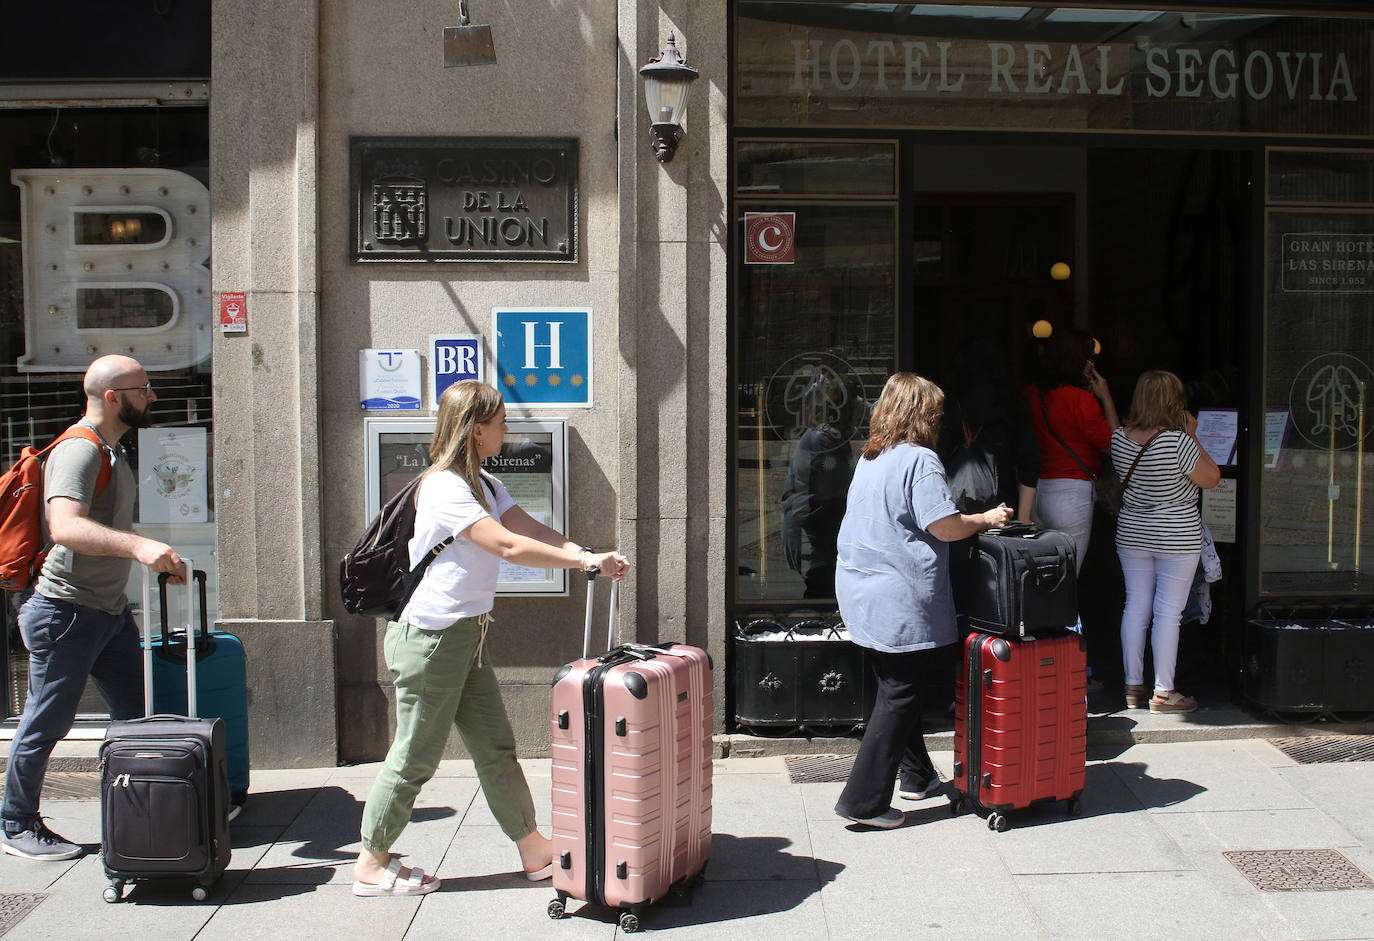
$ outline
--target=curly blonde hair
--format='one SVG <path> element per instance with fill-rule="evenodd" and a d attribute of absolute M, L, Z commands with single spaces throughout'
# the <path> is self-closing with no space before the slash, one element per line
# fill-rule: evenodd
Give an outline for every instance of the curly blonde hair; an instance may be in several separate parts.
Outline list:
<path fill-rule="evenodd" d="M 914 373 L 903 372 L 893 374 L 886 383 L 870 417 L 870 434 L 863 451 L 863 457 L 870 460 L 897 444 L 909 443 L 934 449 L 937 441 L 945 394 L 934 382 Z"/>
<path fill-rule="evenodd" d="M 1171 372 L 1163 370 L 1151 370 L 1140 374 L 1134 389 L 1130 410 L 1126 423 L 1133 427 L 1145 429 L 1156 428 L 1180 428 L 1183 414 L 1187 404 L 1183 385 L 1179 377 Z"/>

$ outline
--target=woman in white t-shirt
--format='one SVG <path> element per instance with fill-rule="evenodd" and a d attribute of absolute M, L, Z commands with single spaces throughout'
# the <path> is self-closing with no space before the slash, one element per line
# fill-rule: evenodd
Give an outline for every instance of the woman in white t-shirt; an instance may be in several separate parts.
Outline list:
<path fill-rule="evenodd" d="M 481 787 L 496 821 L 518 849 L 524 873 L 532 882 L 552 877 L 551 841 L 537 831 L 531 794 L 516 757 L 514 736 L 501 698 L 496 675 L 483 650 L 501 561 L 538 568 L 595 568 L 603 575 L 620 580 L 629 569 L 629 560 L 615 552 L 592 552 L 532 518 L 514 502 L 500 482 L 481 471 L 481 461 L 499 454 L 505 432 L 505 406 L 497 389 L 470 379 L 452 385 L 442 394 L 430 455 L 431 463 L 418 490 L 415 532 L 409 545 L 411 566 L 446 539 L 453 539 L 429 565 L 399 619 L 388 624 L 383 651 L 396 691 L 397 733 L 365 804 L 353 892 L 359 896 L 413 896 L 435 891 L 440 881 L 391 857 L 390 849 L 408 822 L 417 793 L 436 771 L 451 728 L 456 727 L 473 761 Z"/>
<path fill-rule="evenodd" d="M 1127 594 L 1121 624 L 1126 705 L 1133 709 L 1147 705 L 1143 668 L 1146 634 L 1150 631 L 1155 673 L 1153 695 L 1147 698 L 1152 712 L 1187 713 L 1198 708 L 1195 698 L 1179 694 L 1174 685 L 1181 616 L 1190 592 L 1202 545 L 1202 525 L 1198 504 L 1199 490 L 1215 487 L 1221 476 L 1216 464 L 1195 439 L 1197 420 L 1187 409 L 1182 383 L 1176 375 L 1159 369 L 1142 373 L 1136 385 L 1127 422 L 1112 433 L 1111 452 L 1113 465 L 1125 481 L 1116 539 Z"/>

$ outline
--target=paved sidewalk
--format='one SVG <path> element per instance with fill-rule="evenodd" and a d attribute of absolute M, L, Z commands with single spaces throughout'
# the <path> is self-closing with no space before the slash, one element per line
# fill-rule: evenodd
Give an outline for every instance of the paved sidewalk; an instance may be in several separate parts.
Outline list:
<path fill-rule="evenodd" d="M 1334 891 L 1259 891 L 1222 853 L 1231 850 L 1335 849 L 1366 874 L 1374 875 L 1374 762 L 1299 764 L 1264 739 L 1094 747 L 1081 817 L 1070 817 L 1059 804 L 1014 814 L 1012 830 L 994 834 L 977 816 L 952 817 L 943 795 L 904 805 L 908 826 L 889 832 L 859 830 L 832 815 L 839 783 L 792 784 L 783 757 L 716 761 L 714 853 L 705 884 L 688 901 L 670 901 L 645 913 L 644 930 L 684 938 L 868 939 L 872 938 L 1069 939 L 1374 939 L 1374 886 Z M 349 892 L 361 807 L 377 766 L 254 772 L 254 795 L 233 827 L 232 867 L 206 904 L 192 903 L 186 892 L 137 888 L 118 906 L 101 902 L 105 879 L 96 854 L 72 863 L 37 863 L 0 855 L 0 900 L 22 905 L 26 892 L 45 896 L 3 936 L 4 940 L 78 938 L 199 941 L 299 938 L 446 939 L 467 937 L 609 939 L 620 933 L 610 912 L 571 906 L 573 916 L 555 924 L 544 913 L 553 891 L 520 877 L 516 852 L 493 822 L 467 761 L 447 761 L 422 795 L 397 851 L 445 880 L 441 891 L 420 899 L 356 899 Z M 98 839 L 98 801 L 89 799 L 45 802 L 53 828 L 75 840 Z M 548 824 L 549 762 L 525 761 L 544 829 Z M 935 761 L 948 776 L 952 753 L 936 751 Z M 1287 874 L 1311 875 L 1290 862 Z"/>

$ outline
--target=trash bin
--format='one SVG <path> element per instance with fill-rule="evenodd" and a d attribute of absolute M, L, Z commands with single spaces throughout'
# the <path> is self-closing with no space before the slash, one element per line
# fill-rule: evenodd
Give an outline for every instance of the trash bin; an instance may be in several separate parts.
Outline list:
<path fill-rule="evenodd" d="M 1361 718 L 1374 712 L 1374 620 L 1327 617 L 1254 618 L 1247 622 L 1243 694 L 1247 702 L 1260 710 L 1280 714 L 1283 718 L 1329 716 L 1335 718 Z"/>
<path fill-rule="evenodd" d="M 758 617 L 736 623 L 733 688 L 736 726 L 748 731 L 848 734 L 863 729 L 871 712 L 876 687 L 865 650 L 852 642 L 838 618 L 805 618 L 792 622 L 776 617 Z"/>

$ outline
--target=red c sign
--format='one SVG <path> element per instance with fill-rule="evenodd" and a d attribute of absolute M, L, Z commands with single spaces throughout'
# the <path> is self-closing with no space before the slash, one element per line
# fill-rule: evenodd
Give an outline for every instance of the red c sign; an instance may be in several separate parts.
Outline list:
<path fill-rule="evenodd" d="M 795 213 L 769 213 L 745 212 L 745 264 L 795 264 Z"/>

